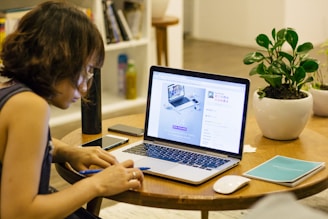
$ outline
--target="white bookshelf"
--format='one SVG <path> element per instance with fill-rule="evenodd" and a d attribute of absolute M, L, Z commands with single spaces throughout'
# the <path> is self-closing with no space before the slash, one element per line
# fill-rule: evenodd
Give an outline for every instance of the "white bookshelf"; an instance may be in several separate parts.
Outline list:
<path fill-rule="evenodd" d="M 156 64 L 156 44 L 154 28 L 151 27 L 151 0 L 142 0 L 145 4 L 143 15 L 143 28 L 142 33 L 143 37 L 141 39 L 117 44 L 105 45 L 106 55 L 106 63 L 102 70 L 102 112 L 106 119 L 108 113 L 110 113 L 109 117 L 134 113 L 136 109 L 143 112 L 146 100 L 146 92 L 148 81 L 148 73 L 150 64 Z M 117 55 L 121 52 L 125 52 L 136 60 L 138 75 L 138 98 L 135 100 L 126 100 L 122 97 L 117 96 L 116 74 L 117 64 Z M 183 41 L 183 0 L 171 0 L 167 12 L 168 15 L 177 16 L 179 19 L 179 24 L 173 26 L 168 29 L 169 47 L 169 62 L 171 67 L 183 68 Z M 50 123 L 53 126 L 64 124 L 74 121 L 78 122 L 80 119 L 80 104 L 76 103 L 69 110 L 53 110 Z M 88 7 L 92 8 L 94 15 L 94 22 L 98 27 L 103 36 L 105 32 L 101 6 L 101 0 L 68 0 L 82 7 Z M 0 10 L 16 8 L 30 7 L 46 0 L 2 0 L 0 6 Z M 123 2 L 123 0 L 113 0 L 118 4 Z M 106 74 L 105 72 L 111 72 Z"/>
<path fill-rule="evenodd" d="M 125 41 L 113 44 L 104 45 L 106 53 L 104 65 L 101 71 L 102 103 L 102 115 L 111 114 L 115 115 L 124 114 L 124 112 L 133 112 L 135 108 L 136 110 L 144 107 L 146 103 L 146 98 L 148 79 L 149 64 L 150 42 L 151 17 L 150 13 L 150 0 L 143 0 L 144 4 L 142 22 L 142 37 L 137 40 Z M 124 96 L 118 95 L 117 78 L 117 71 L 118 67 L 117 58 L 120 53 L 126 53 L 128 57 L 135 60 L 138 75 L 137 76 L 138 97 L 134 100 L 126 100 Z M 80 102 L 77 102 L 68 109 L 66 110 L 61 110 L 56 108 L 52 108 L 50 123 L 51 126 L 58 126 L 70 122 L 81 120 L 81 107 Z M 101 0 L 70 0 L 75 4 L 82 7 L 92 8 L 94 22 L 97 26 L 105 41 L 105 27 Z M 124 1 L 122 0 L 114 0 L 115 4 L 118 6 Z"/>
<path fill-rule="evenodd" d="M 109 114 L 118 115 L 126 113 L 126 112 L 133 113 L 134 109 L 139 109 L 145 106 L 148 80 L 148 74 L 150 63 L 150 58 L 151 18 L 150 0 L 141 0 L 144 4 L 142 22 L 141 38 L 137 40 L 125 41 L 118 43 L 105 45 L 105 52 L 106 52 L 104 65 L 102 69 L 101 79 L 102 95 L 102 115 Z M 118 95 L 117 81 L 117 63 L 118 55 L 125 52 L 129 57 L 135 60 L 137 72 L 138 73 L 137 77 L 138 97 L 134 100 L 127 100 L 123 97 Z M 72 105 L 69 109 L 63 110 L 52 107 L 51 111 L 50 126 L 57 126 L 80 120 L 81 118 L 81 114 L 80 101 Z M 91 9 L 93 14 L 93 20 L 102 35 L 105 43 L 105 28 L 102 5 L 101 0 L 68 0 L 78 6 Z M 30 7 L 43 1 L 41 0 L 17 1 L 6 0 L 2 3 L 1 10 L 15 8 Z M 121 8 L 123 0 L 114 0 L 117 8 Z"/>
<path fill-rule="evenodd" d="M 113 44 L 104 45 L 106 53 L 105 60 L 101 75 L 102 99 L 102 115 L 109 114 L 118 115 L 123 114 L 126 112 L 133 113 L 134 109 L 141 109 L 145 106 L 148 80 L 148 74 L 150 63 L 150 45 L 151 19 L 150 0 L 143 0 L 144 3 L 142 27 L 142 37 L 137 40 L 125 41 Z M 134 100 L 127 100 L 122 96 L 118 96 L 117 77 L 117 61 L 119 53 L 126 53 L 128 57 L 135 60 L 138 75 L 137 76 L 138 97 Z M 80 102 L 79 101 L 66 110 L 61 110 L 56 108 L 52 108 L 50 123 L 51 126 L 55 126 L 62 125 L 69 122 L 81 120 L 81 113 Z M 103 37 L 105 43 L 105 28 L 102 5 L 101 0 L 69 0 L 73 3 L 82 7 L 91 8 L 93 13 L 93 19 Z M 120 7 L 123 0 L 114 0 L 115 4 Z"/>

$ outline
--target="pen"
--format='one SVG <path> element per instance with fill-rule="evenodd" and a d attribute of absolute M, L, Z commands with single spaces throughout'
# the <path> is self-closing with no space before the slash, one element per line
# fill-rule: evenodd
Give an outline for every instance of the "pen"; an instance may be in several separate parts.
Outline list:
<path fill-rule="evenodd" d="M 103 170 L 101 169 L 88 169 L 90 170 L 85 170 L 79 171 L 79 173 L 84 175 L 97 173 Z M 151 168 L 149 167 L 140 167 L 138 168 L 142 171 L 148 170 Z"/>

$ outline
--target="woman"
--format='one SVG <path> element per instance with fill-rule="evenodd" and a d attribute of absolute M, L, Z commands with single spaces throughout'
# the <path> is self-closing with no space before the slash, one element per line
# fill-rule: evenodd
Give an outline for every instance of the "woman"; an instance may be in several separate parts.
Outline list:
<path fill-rule="evenodd" d="M 16 30 L 6 37 L 1 54 L 3 64 L 0 73 L 6 80 L 0 83 L 0 166 L 1 179 L 0 202 L 0 218 L 62 218 L 71 217 L 74 212 L 87 202 L 98 196 L 110 196 L 131 189 L 136 189 L 140 187 L 143 179 L 143 174 L 139 169 L 134 168 L 131 159 L 119 164 L 114 157 L 97 147 L 86 148 L 69 146 L 62 142 L 51 138 L 48 126 L 50 114 L 50 105 L 63 109 L 66 109 L 86 93 L 93 74 L 93 68 L 101 68 L 104 58 L 104 47 L 102 38 L 97 29 L 87 16 L 74 7 L 62 2 L 46 2 L 39 5 L 24 16 L 20 21 Z M 92 165 L 103 167 L 103 171 L 80 181 L 65 190 L 54 193 L 49 193 L 50 166 L 52 162 L 69 162 L 72 167 L 78 170 L 88 169 Z"/>

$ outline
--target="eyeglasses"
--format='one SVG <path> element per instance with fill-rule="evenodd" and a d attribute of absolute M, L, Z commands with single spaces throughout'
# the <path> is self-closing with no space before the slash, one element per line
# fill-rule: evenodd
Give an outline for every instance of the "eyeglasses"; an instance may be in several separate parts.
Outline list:
<path fill-rule="evenodd" d="M 78 82 L 78 87 L 82 87 L 87 86 L 88 82 L 92 79 L 94 75 L 94 69 L 96 68 L 90 65 L 89 64 L 86 68 L 86 75 L 81 74 L 79 79 Z"/>
<path fill-rule="evenodd" d="M 86 68 L 87 77 L 86 78 L 88 82 L 92 77 L 93 79 L 94 73 L 94 67 L 93 67 L 89 65 L 86 67 Z"/>

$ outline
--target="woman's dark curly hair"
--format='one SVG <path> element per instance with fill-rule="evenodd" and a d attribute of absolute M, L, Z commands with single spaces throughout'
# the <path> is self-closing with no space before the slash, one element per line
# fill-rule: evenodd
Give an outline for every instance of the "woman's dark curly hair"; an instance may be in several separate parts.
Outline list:
<path fill-rule="evenodd" d="M 97 28 L 87 16 L 81 11 L 68 3 L 52 1 L 48 1 L 37 6 L 20 19 L 16 30 L 11 34 L 7 36 L 3 44 L 1 55 L 3 66 L 0 70 L 0 75 L 16 80 L 28 86 L 36 93 L 46 99 L 51 99 L 57 92 L 54 88 L 54 84 L 59 81 L 65 79 L 71 80 L 72 84 L 78 88 L 78 80 L 81 74 L 86 77 L 86 69 L 89 61 L 92 60 L 94 66 L 99 68 L 103 65 L 104 57 L 104 46 L 102 38 Z"/>

